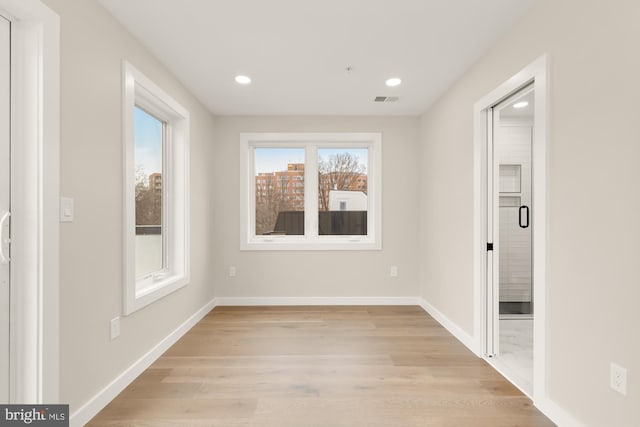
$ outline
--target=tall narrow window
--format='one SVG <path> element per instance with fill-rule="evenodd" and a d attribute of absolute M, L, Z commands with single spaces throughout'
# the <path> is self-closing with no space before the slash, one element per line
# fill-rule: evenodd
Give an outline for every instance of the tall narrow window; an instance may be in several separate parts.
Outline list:
<path fill-rule="evenodd" d="M 146 275 L 161 271 L 165 268 L 163 230 L 162 222 L 163 216 L 163 188 L 162 183 L 163 169 L 164 122 L 136 106 L 134 119 L 135 157 L 135 216 L 136 232 L 135 245 L 136 277 L 142 277 Z"/>
<path fill-rule="evenodd" d="M 189 113 L 184 108 L 141 73 L 128 63 L 124 63 L 123 69 L 124 73 L 123 121 L 124 125 L 124 249 L 123 254 L 124 276 L 124 313 L 129 314 L 186 285 L 189 280 L 189 256 L 188 157 Z"/>

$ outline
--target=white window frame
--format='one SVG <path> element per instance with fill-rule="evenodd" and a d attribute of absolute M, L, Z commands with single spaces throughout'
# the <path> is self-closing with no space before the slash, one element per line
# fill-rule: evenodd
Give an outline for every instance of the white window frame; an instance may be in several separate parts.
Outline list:
<path fill-rule="evenodd" d="M 240 186 L 241 190 L 240 217 L 240 250 L 381 250 L 382 224 L 381 183 L 382 170 L 381 163 L 381 145 L 382 138 L 380 133 L 240 133 Z M 255 156 L 253 151 L 257 148 L 305 148 L 305 234 L 301 236 L 272 235 L 264 236 L 255 234 Z M 318 148 L 368 148 L 367 183 L 367 235 L 344 235 L 322 236 L 318 234 Z"/>
<path fill-rule="evenodd" d="M 189 112 L 170 96 L 129 63 L 123 61 L 123 139 L 124 167 L 123 252 L 124 314 L 128 315 L 177 290 L 188 284 L 190 279 L 189 248 Z M 163 210 L 164 270 L 141 277 L 136 277 L 135 266 L 135 165 L 134 110 L 136 105 L 165 123 L 164 128 L 163 155 Z"/>

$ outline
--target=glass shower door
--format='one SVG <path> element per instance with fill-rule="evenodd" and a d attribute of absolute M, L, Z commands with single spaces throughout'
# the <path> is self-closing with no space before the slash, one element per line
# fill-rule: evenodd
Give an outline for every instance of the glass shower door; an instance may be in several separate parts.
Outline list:
<path fill-rule="evenodd" d="M 523 160 L 518 164 L 500 164 L 499 223 L 499 240 L 500 244 L 499 263 L 499 278 L 500 282 L 499 309 L 500 315 L 532 315 L 533 292 L 532 285 L 531 240 L 531 194 L 530 161 Z M 526 132 L 516 131 L 512 129 L 512 133 L 522 134 L 511 140 L 523 140 L 527 138 Z M 529 178 L 523 178 L 523 171 L 529 173 Z"/>
<path fill-rule="evenodd" d="M 487 256 L 488 276 L 487 304 L 489 315 L 487 319 L 487 356 L 492 357 L 495 365 L 523 390 L 532 393 L 533 375 L 533 320 L 534 316 L 533 297 L 533 252 L 532 215 L 534 207 L 532 203 L 532 157 L 534 114 L 534 101 L 533 84 L 513 94 L 492 108 L 488 114 L 490 144 L 488 148 L 488 181 L 489 201 L 487 234 L 493 242 Z"/>
<path fill-rule="evenodd" d="M 532 227 L 531 220 L 532 198 L 532 152 L 533 130 L 533 91 L 528 87 L 494 107 L 494 154 L 498 169 L 497 174 L 498 217 L 497 226 L 499 245 L 499 313 L 501 318 L 512 316 L 533 316 L 532 247 Z"/>

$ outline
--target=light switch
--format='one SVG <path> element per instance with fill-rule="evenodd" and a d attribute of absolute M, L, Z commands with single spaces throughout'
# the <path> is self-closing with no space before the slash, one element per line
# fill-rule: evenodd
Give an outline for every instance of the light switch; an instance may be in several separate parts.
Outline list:
<path fill-rule="evenodd" d="M 74 219 L 74 200 L 71 198 L 61 197 L 60 208 L 60 222 L 72 222 Z"/>

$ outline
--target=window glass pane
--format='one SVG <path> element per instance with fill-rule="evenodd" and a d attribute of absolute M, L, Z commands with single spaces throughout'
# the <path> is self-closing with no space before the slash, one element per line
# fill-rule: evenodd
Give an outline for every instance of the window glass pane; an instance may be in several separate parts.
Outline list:
<path fill-rule="evenodd" d="M 136 277 L 164 269 L 163 238 L 163 228 L 162 224 L 163 214 L 163 122 L 136 106 L 134 118 L 135 172 L 135 208 L 136 230 L 135 246 L 136 260 Z"/>
<path fill-rule="evenodd" d="M 304 170 L 305 152 L 304 148 L 254 148 L 256 213 L 255 228 L 256 235 L 304 235 Z"/>
<path fill-rule="evenodd" d="M 318 192 L 319 226 L 318 235 L 367 235 L 368 194 L 367 190 L 368 174 L 367 168 L 368 162 L 368 148 L 318 148 L 318 162 L 319 184 Z"/>

